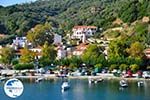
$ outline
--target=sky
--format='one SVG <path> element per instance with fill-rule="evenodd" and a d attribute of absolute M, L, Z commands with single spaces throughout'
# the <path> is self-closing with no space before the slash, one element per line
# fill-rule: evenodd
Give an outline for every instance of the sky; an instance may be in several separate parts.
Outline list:
<path fill-rule="evenodd" d="M 35 0 L 0 0 L 0 5 L 5 6 L 7 6 L 15 4 L 19 4 L 33 1 L 37 1 Z"/>

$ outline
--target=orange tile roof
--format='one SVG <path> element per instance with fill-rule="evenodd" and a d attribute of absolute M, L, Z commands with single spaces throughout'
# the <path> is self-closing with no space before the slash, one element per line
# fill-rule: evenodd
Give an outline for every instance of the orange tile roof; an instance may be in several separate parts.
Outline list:
<path fill-rule="evenodd" d="M 83 50 L 87 49 L 88 45 L 83 43 L 77 46 L 75 51 L 85 51 Z"/>

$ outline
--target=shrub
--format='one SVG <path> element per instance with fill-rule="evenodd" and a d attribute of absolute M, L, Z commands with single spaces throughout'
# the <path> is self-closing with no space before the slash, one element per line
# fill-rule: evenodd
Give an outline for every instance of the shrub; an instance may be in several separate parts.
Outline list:
<path fill-rule="evenodd" d="M 70 63 L 69 67 L 71 70 L 75 70 L 77 68 L 77 64 L 73 63 Z"/>
<path fill-rule="evenodd" d="M 20 70 L 29 69 L 33 69 L 34 67 L 33 63 L 28 63 L 30 64 L 16 64 L 14 67 L 15 70 Z"/>
<path fill-rule="evenodd" d="M 138 71 L 140 67 L 136 64 L 132 64 L 131 66 L 130 64 L 130 68 L 133 73 L 137 72 Z"/>
<path fill-rule="evenodd" d="M 113 69 L 117 69 L 119 67 L 115 64 L 112 64 L 109 69 L 111 72 Z"/>
<path fill-rule="evenodd" d="M 102 68 L 102 64 L 97 64 L 96 63 L 95 68 Z"/>
<path fill-rule="evenodd" d="M 12 61 L 12 65 L 15 65 L 19 63 L 20 62 L 16 59 L 13 59 Z"/>
<path fill-rule="evenodd" d="M 103 66 L 101 65 L 103 64 L 96 64 L 95 67 L 95 72 L 101 72 Z"/>
<path fill-rule="evenodd" d="M 119 67 L 119 69 L 122 70 L 120 71 L 127 70 L 128 66 L 129 65 L 123 64 L 122 63 Z"/>

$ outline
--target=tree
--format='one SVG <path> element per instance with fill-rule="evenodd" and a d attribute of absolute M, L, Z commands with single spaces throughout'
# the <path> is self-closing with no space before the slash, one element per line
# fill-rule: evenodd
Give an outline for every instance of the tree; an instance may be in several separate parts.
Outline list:
<path fill-rule="evenodd" d="M 129 65 L 123 64 L 122 63 L 119 67 L 119 69 L 122 70 L 120 71 L 127 70 L 128 66 Z"/>
<path fill-rule="evenodd" d="M 110 72 L 111 71 L 114 69 L 118 69 L 118 66 L 116 64 L 112 64 L 109 68 Z"/>
<path fill-rule="evenodd" d="M 6 64 L 4 65 L 11 64 L 11 62 L 14 57 L 14 50 L 12 48 L 8 47 L 5 47 L 1 49 L 1 59 L 0 59 L 2 63 Z"/>
<path fill-rule="evenodd" d="M 69 66 L 70 64 L 70 59 L 68 58 L 64 58 L 59 60 L 59 65 L 65 66 Z"/>
<path fill-rule="evenodd" d="M 93 67 L 95 67 L 95 72 L 99 72 L 102 71 L 103 65 L 99 63 L 100 64 L 97 64 Z"/>
<path fill-rule="evenodd" d="M 77 68 L 81 66 L 80 65 L 82 64 L 82 59 L 81 58 L 77 56 L 74 56 L 70 58 L 70 63 L 69 67 Z"/>
<path fill-rule="evenodd" d="M 57 53 L 55 49 L 54 50 L 54 46 L 50 45 L 48 45 L 48 42 L 45 42 L 44 46 L 43 44 L 42 53 L 42 57 L 48 58 L 50 60 L 55 60 L 56 56 L 57 56 L 56 53 Z"/>
<path fill-rule="evenodd" d="M 130 1 L 126 1 L 120 6 L 123 6 L 119 8 L 121 8 L 119 12 L 119 16 L 123 19 L 124 22 L 132 22 L 136 20 L 138 16 L 137 14 L 139 13 L 137 4 L 139 3 L 138 0 L 128 0 Z"/>
<path fill-rule="evenodd" d="M 136 72 L 140 69 L 138 68 L 140 68 L 139 65 L 135 64 L 134 64 L 130 65 L 131 72 L 132 70 L 134 74 Z"/>
<path fill-rule="evenodd" d="M 26 63 L 24 64 L 18 64 L 14 65 L 14 69 L 17 70 L 22 70 L 29 69 L 33 69 L 34 68 L 34 64 L 32 63 Z"/>
<path fill-rule="evenodd" d="M 27 37 L 28 41 L 32 42 L 33 44 L 33 45 L 37 46 L 40 45 L 40 46 L 44 45 L 44 44 L 47 40 L 48 44 L 52 44 L 53 42 L 53 37 L 52 28 L 50 24 L 48 23 L 43 24 L 45 25 L 39 24 L 34 27 L 34 28 L 29 31 L 28 30 Z"/>
<path fill-rule="evenodd" d="M 127 55 L 126 51 L 125 51 L 128 45 L 127 46 L 127 42 L 126 39 L 118 39 L 111 41 L 109 45 L 108 54 L 108 62 L 111 64 L 109 65 L 114 64 L 120 64 L 125 63 L 125 59 Z"/>
<path fill-rule="evenodd" d="M 81 59 L 82 57 L 83 62 L 90 66 L 90 65 L 94 65 L 93 66 L 97 64 L 102 62 L 106 62 L 105 56 L 102 54 L 101 48 L 96 45 L 93 44 L 89 45 L 89 46 L 85 52 L 83 53 Z"/>
<path fill-rule="evenodd" d="M 43 44 L 42 53 L 42 57 L 40 58 L 40 62 L 41 66 L 44 66 L 42 67 L 50 65 L 50 63 L 54 62 L 54 61 L 56 58 L 57 54 L 55 53 L 57 53 L 53 46 L 52 45 L 48 45 L 48 42 L 45 42 L 44 46 Z"/>
<path fill-rule="evenodd" d="M 144 55 L 143 50 L 144 52 L 144 45 L 139 42 L 135 42 L 131 44 L 130 48 L 127 48 L 126 50 L 129 55 L 129 56 L 134 57 L 138 57 L 142 58 Z"/>
<path fill-rule="evenodd" d="M 27 49 L 28 48 L 25 48 L 21 50 L 21 55 L 20 60 L 19 58 L 20 63 L 30 63 L 34 62 L 36 54 L 32 51 Z"/>

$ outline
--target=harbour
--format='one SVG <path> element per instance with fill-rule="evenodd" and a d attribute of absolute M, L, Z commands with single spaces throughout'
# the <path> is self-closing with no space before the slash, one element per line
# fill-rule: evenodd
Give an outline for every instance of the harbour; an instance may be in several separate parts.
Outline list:
<path fill-rule="evenodd" d="M 119 84 L 119 80 L 105 80 L 101 82 L 97 83 L 89 84 L 87 79 L 68 79 L 68 80 L 70 84 L 70 88 L 66 91 L 62 92 L 61 90 L 61 86 L 63 82 L 63 80 L 61 79 L 56 79 L 44 80 L 38 83 L 35 82 L 35 79 L 31 78 L 32 79 L 20 79 L 24 85 L 24 89 L 25 87 L 23 94 L 19 97 L 14 100 L 30 100 L 28 99 L 35 100 L 50 100 L 48 99 L 57 100 L 101 100 L 99 99 L 106 100 L 129 100 L 149 100 L 150 96 L 149 94 L 150 90 L 149 91 L 150 86 L 149 81 L 142 81 L 144 82 L 144 86 L 142 87 L 138 87 L 137 82 L 139 81 L 132 80 L 128 80 L 128 87 L 126 88 L 121 88 Z M 3 100 L 11 100 L 13 99 L 5 95 L 3 88 L 4 83 L 0 83 L 0 98 Z"/>

